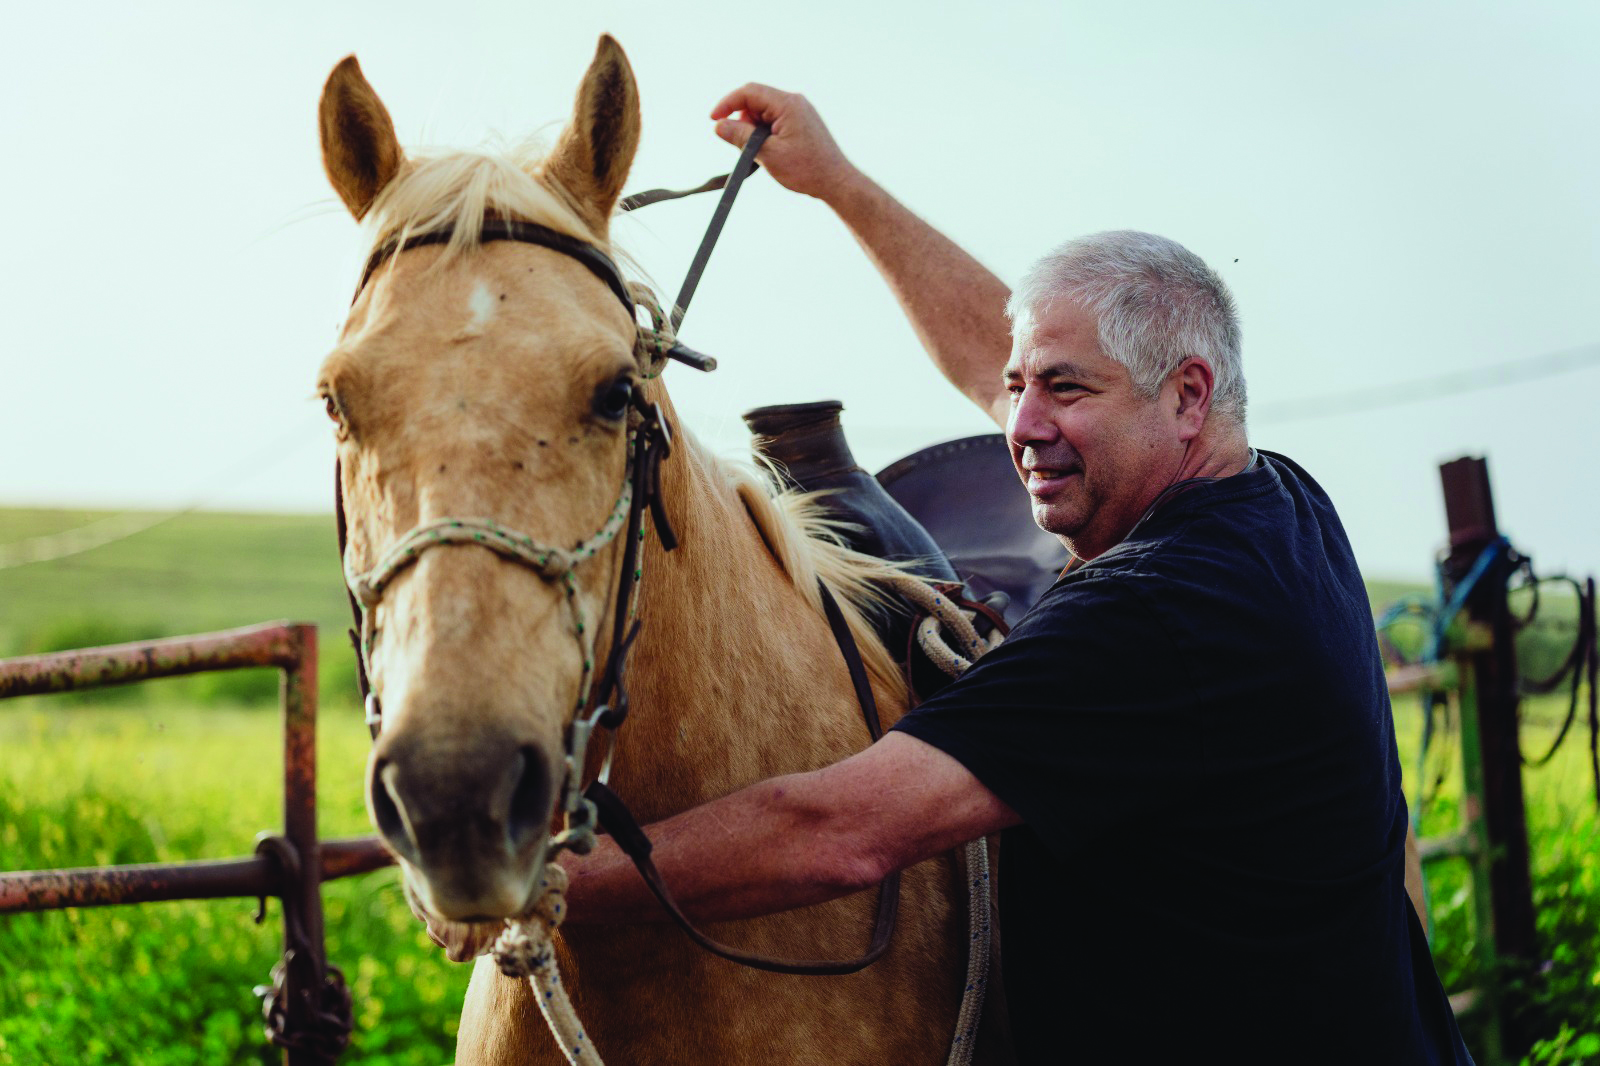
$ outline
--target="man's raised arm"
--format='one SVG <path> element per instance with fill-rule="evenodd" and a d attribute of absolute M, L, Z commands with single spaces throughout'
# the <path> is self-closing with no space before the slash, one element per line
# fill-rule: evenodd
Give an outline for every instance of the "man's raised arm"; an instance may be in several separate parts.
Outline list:
<path fill-rule="evenodd" d="M 802 96 L 751 83 L 729 94 L 711 111 L 719 137 L 742 147 L 758 121 L 771 125 L 772 131 L 757 159 L 783 187 L 818 198 L 837 213 L 883 275 L 935 364 L 962 393 L 1004 426 L 1009 406 L 1001 374 L 1010 352 L 1010 335 L 1003 308 L 1010 292 L 999 279 L 958 246 L 898 202 L 848 161 L 811 104 Z"/>

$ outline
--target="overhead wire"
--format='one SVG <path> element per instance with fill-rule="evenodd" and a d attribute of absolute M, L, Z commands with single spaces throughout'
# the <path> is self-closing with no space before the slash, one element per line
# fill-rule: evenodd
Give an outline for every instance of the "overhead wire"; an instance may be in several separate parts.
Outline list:
<path fill-rule="evenodd" d="M 1253 425 L 1288 422 L 1364 412 L 1414 403 L 1583 370 L 1600 365 L 1600 342 L 1575 348 L 1529 356 L 1376 386 L 1316 397 L 1306 397 L 1264 404 L 1253 408 L 1249 419 Z"/>
<path fill-rule="evenodd" d="M 228 490 L 274 467 L 290 454 L 289 444 L 315 439 L 306 427 L 312 420 L 308 417 L 261 448 L 223 468 L 206 480 L 191 496 L 189 502 L 175 509 L 159 511 L 124 511 L 69 529 L 27 538 L 0 545 L 0 570 L 72 557 L 133 537 L 185 515 L 201 510 Z"/>

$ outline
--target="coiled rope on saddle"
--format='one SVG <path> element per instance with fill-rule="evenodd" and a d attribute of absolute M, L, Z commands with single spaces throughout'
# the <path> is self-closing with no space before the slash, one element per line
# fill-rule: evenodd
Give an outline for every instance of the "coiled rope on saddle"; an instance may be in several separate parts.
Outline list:
<path fill-rule="evenodd" d="M 968 962 L 962 1002 L 946 1066 L 969 1066 L 986 995 L 992 943 L 991 910 L 992 881 L 986 840 L 981 838 L 967 843 L 961 852 L 968 897 Z M 964 609 L 929 585 L 912 578 L 905 577 L 894 579 L 891 587 L 928 615 L 916 626 L 916 638 L 921 649 L 938 668 L 952 678 L 960 677 L 978 658 L 1004 641 L 1005 633 L 997 627 L 986 637 L 979 634 L 974 623 L 976 612 Z M 950 646 L 946 633 L 960 645 L 960 652 Z"/>

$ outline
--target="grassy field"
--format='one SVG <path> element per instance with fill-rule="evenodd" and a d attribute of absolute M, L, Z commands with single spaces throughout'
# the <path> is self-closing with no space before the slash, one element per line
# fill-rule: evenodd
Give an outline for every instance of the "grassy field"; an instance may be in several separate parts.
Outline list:
<path fill-rule="evenodd" d="M 168 700 L 64 709 L 48 698 L 20 701 L 0 715 L 0 868 L 36 868 L 232 857 L 251 854 L 255 832 L 281 826 L 280 731 L 271 707 L 201 706 Z M 266 924 L 253 925 L 254 900 L 220 900 L 61 911 L 0 919 L 0 1064 L 249 1063 L 278 1061 L 264 1046 L 252 984 L 264 983 L 281 950 L 279 910 L 273 903 Z M 354 996 L 357 1030 L 349 1062 L 435 1065 L 452 1059 L 455 1021 L 469 969 L 446 962 L 406 909 L 393 869 L 330 884 L 324 890 L 329 958 L 342 968 Z M 319 739 L 320 832 L 329 837 L 370 832 L 361 803 L 361 773 L 368 741 L 358 715 L 348 712 L 324 719 Z"/>
<path fill-rule="evenodd" d="M 256 832 L 279 827 L 280 736 L 270 672 L 197 677 L 88 694 L 0 702 L 0 870 L 224 857 L 249 854 Z M 330 518 L 194 514 L 79 556 L 0 569 L 0 656 L 288 619 L 319 623 L 323 634 L 319 752 L 320 832 L 327 837 L 370 832 L 361 800 L 361 777 L 368 741 L 354 697 L 351 655 L 341 635 L 347 622 Z M 263 983 L 280 950 L 277 907 L 260 928 L 250 921 L 255 901 L 229 900 L 80 910 L 0 918 L 0 1064 L 265 1063 L 279 1061 L 263 1044 L 252 984 Z M 1580 728 L 1550 768 L 1525 774 L 1543 957 L 1536 973 L 1509 975 L 1542 1042 L 1532 1062 L 1600 1063 L 1600 837 Z M 326 885 L 328 951 L 354 991 L 356 1034 L 346 1061 L 385 1064 L 449 1062 L 468 969 L 447 963 L 403 905 L 393 870 Z M 1451 863 L 1429 871 L 1440 971 L 1452 990 L 1474 984 L 1464 869 Z M 76 512 L 0 510 L 0 545 L 73 528 L 96 516 Z M 1450 773 L 1425 814 L 1425 833 L 1453 828 L 1460 774 Z M 1564 708 L 1549 698 L 1529 707 L 1528 748 L 1542 751 Z M 1400 701 L 1395 714 L 1409 776 L 1420 719 L 1414 702 Z M 1391 584 L 1372 589 L 1375 603 L 1419 589 Z"/>
<path fill-rule="evenodd" d="M 273 671 L 241 671 L 77 694 L 0 702 L 0 870 L 233 857 L 251 854 L 257 832 L 281 827 L 281 736 Z M 318 769 L 319 831 L 325 838 L 370 833 L 360 783 L 369 742 L 353 687 L 353 657 L 342 635 L 347 623 L 331 517 L 191 514 L 79 556 L 0 569 L 0 656 L 219 629 L 278 619 L 315 622 L 322 635 Z M 275 903 L 264 925 L 253 924 L 254 900 L 220 900 L 75 910 L 0 918 L 0 1064 L 159 1064 L 279 1062 L 261 1036 L 259 1001 L 252 995 L 281 953 L 281 920 Z M 455 1024 L 469 969 L 446 962 L 403 904 L 395 871 L 388 870 L 324 887 L 328 951 L 354 993 L 356 1034 L 347 1062 L 435 1065 L 452 1059 Z M 81 512 L 0 510 L 0 546 L 81 526 L 104 516 Z"/>
<path fill-rule="evenodd" d="M 332 516 L 239 515 L 192 512 L 121 541 L 68 558 L 0 570 L 0 650 L 13 655 L 33 648 L 64 627 L 92 624 L 149 635 L 217 629 L 288 617 L 320 624 L 330 636 L 349 624 L 340 578 Z M 0 509 L 0 546 L 70 530 L 110 516 L 97 512 Z"/>
<path fill-rule="evenodd" d="M 1512 969 L 1501 976 L 1538 1041 L 1528 1062 L 1600 1065 L 1600 859 L 1600 825 L 1584 736 L 1580 726 L 1547 767 L 1523 772 L 1533 890 L 1541 957 L 1531 973 Z M 1454 992 L 1478 986 L 1482 979 L 1473 957 L 1472 905 L 1467 865 L 1460 860 L 1443 860 L 1426 868 L 1436 965 L 1447 990 Z M 1458 736 L 1438 737 L 1425 771 L 1431 798 L 1422 811 L 1422 836 L 1444 836 L 1460 828 L 1461 781 Z M 1395 707 L 1408 801 L 1415 807 L 1419 790 L 1416 753 L 1421 730 L 1421 710 L 1413 698 L 1400 698 Z M 1566 701 L 1547 696 L 1524 705 L 1524 749 L 1541 753 L 1554 741 Z M 1484 1062 L 1482 1019 L 1463 1016 L 1460 1025 L 1480 1063 Z M 1442 782 L 1436 780 L 1441 766 L 1446 768 Z"/>

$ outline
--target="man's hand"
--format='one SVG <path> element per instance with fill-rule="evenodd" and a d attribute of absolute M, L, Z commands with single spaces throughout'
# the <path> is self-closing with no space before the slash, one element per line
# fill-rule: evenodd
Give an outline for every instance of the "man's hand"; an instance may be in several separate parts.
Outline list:
<path fill-rule="evenodd" d="M 859 174 L 841 151 L 814 107 L 803 95 L 785 92 L 753 82 L 725 96 L 711 111 L 718 137 L 742 148 L 758 123 L 770 124 L 772 133 L 759 152 L 758 161 L 782 187 L 827 201 Z"/>
<path fill-rule="evenodd" d="M 1001 374 L 1010 353 L 1009 325 L 1003 313 L 1009 293 L 1005 285 L 973 258 L 902 205 L 846 159 L 814 108 L 804 97 L 752 82 L 724 97 L 710 112 L 720 138 L 744 147 L 758 122 L 771 125 L 772 133 L 762 146 L 757 159 L 784 188 L 820 199 L 837 214 L 884 277 L 934 363 L 958 389 L 1004 427 L 1010 404 Z"/>

